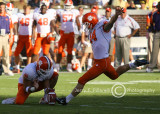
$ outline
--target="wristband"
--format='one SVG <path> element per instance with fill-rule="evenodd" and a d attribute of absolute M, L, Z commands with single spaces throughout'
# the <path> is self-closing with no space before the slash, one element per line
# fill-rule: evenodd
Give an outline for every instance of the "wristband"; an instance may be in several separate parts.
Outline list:
<path fill-rule="evenodd" d="M 27 94 L 29 91 L 30 86 L 27 86 L 26 89 Z"/>
<path fill-rule="evenodd" d="M 30 90 L 32 92 L 33 92 L 37 89 L 35 87 L 31 87 Z"/>

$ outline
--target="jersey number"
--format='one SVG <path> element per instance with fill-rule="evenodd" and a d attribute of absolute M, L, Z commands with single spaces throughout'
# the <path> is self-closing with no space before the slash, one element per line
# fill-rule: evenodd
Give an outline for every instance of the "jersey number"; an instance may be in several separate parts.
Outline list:
<path fill-rule="evenodd" d="M 90 36 L 90 41 L 92 44 L 92 40 L 97 41 L 96 35 L 96 31 L 94 30 L 91 36 L 91 33 Z"/>
<path fill-rule="evenodd" d="M 73 22 L 73 14 L 64 14 L 63 17 L 63 22 L 67 22 L 70 21 L 68 22 Z"/>
<path fill-rule="evenodd" d="M 28 18 L 23 18 L 20 20 L 20 24 L 23 26 L 29 26 L 29 23 L 30 19 Z"/>
<path fill-rule="evenodd" d="M 48 18 L 40 18 L 38 22 L 38 24 L 43 25 L 48 25 Z"/>

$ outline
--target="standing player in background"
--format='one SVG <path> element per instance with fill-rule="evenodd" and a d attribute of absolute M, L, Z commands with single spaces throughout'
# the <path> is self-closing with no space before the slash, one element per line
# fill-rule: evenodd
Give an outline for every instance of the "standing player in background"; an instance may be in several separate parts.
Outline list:
<path fill-rule="evenodd" d="M 12 52 L 14 52 L 16 47 L 17 47 L 17 41 L 18 37 L 16 33 L 15 29 L 14 25 L 15 26 L 17 22 L 17 18 L 16 14 L 13 14 L 14 8 L 13 4 L 11 3 L 7 3 L 6 6 L 6 10 L 7 14 L 10 18 L 10 20 L 12 24 L 13 28 L 13 32 L 12 36 L 10 35 L 9 34 L 10 40 L 9 51 L 10 61 L 10 65 L 11 67 L 12 59 Z"/>
<path fill-rule="evenodd" d="M 83 90 L 85 84 L 89 81 L 94 79 L 99 76 L 99 75 L 104 74 L 113 80 L 117 79 L 119 76 L 127 71 L 132 68 L 134 68 L 137 66 L 143 65 L 149 63 L 145 60 L 139 60 L 135 61 L 135 63 L 126 64 L 126 65 L 118 67 L 116 70 L 113 68 L 110 62 L 109 53 L 109 46 L 111 38 L 111 29 L 113 26 L 119 15 L 121 15 L 122 11 L 122 8 L 118 7 L 116 7 L 116 12 L 114 16 L 113 15 L 110 21 L 104 20 L 98 22 L 98 18 L 96 14 L 91 12 L 84 15 L 82 21 L 83 19 L 83 23 L 89 31 L 90 32 L 89 36 L 92 46 L 95 62 L 95 63 L 91 69 L 86 72 L 83 76 L 79 78 L 78 83 L 71 93 L 67 97 L 63 98 L 57 98 L 57 102 L 61 104 L 65 105 L 68 103 L 75 97 Z"/>
<path fill-rule="evenodd" d="M 77 70 L 78 73 L 81 73 L 82 71 L 82 67 L 83 67 L 85 62 L 87 58 L 88 57 L 87 71 L 88 70 L 92 67 L 93 52 L 91 46 L 91 44 L 88 38 L 88 34 L 90 33 L 84 31 L 84 27 L 82 21 L 82 19 L 83 15 L 82 15 L 78 18 L 81 19 L 80 22 L 81 28 L 80 33 L 81 31 L 81 43 L 85 46 L 84 53 L 81 60 L 80 66 Z M 95 11 L 98 11 L 96 9 L 92 9 L 91 12 L 95 13 Z M 89 55 L 89 58 L 88 56 Z"/>
<path fill-rule="evenodd" d="M 57 19 L 61 24 L 60 34 L 61 36 L 59 43 L 58 50 L 57 60 L 56 62 L 55 71 L 59 71 L 60 69 L 60 62 L 62 58 L 62 54 L 65 44 L 67 44 L 67 53 L 68 51 L 67 60 L 67 70 L 70 72 L 72 72 L 72 66 L 71 62 L 72 58 L 72 53 L 74 42 L 74 24 L 76 21 L 78 26 L 79 26 L 78 21 L 76 18 L 79 14 L 75 14 L 75 13 L 72 9 L 73 4 L 72 0 L 67 0 L 63 3 L 65 4 L 64 6 L 64 10 L 58 10 L 57 13 Z"/>
<path fill-rule="evenodd" d="M 34 13 L 34 17 L 33 30 L 33 36 L 35 33 L 36 28 L 37 30 L 37 38 L 35 42 L 33 53 L 32 62 L 36 61 L 38 60 L 38 56 L 41 46 L 43 50 L 43 55 L 44 55 L 48 56 L 50 47 L 50 41 L 55 40 L 53 37 L 54 36 L 59 39 L 59 33 L 57 28 L 56 27 L 55 22 L 52 16 L 48 13 L 47 12 L 47 7 L 44 3 L 40 8 L 41 12 L 39 13 Z M 56 33 L 52 33 L 54 32 L 54 29 Z"/>
<path fill-rule="evenodd" d="M 40 0 L 40 6 L 38 7 L 41 7 L 44 3 L 47 7 L 47 12 L 53 19 L 54 20 L 56 21 L 56 10 L 52 8 L 49 8 L 50 4 L 50 0 Z M 50 51 L 49 49 L 50 56 L 52 59 L 53 61 L 55 57 L 53 56 L 55 56 L 54 51 L 54 46 L 55 44 L 59 39 L 56 39 L 57 41 L 51 41 L 50 44 Z M 40 8 L 35 8 L 34 13 L 40 13 Z M 39 54 L 40 56 L 43 55 L 43 51 L 41 47 L 41 50 Z M 36 35 L 35 36 L 36 38 Z"/>
<path fill-rule="evenodd" d="M 20 60 L 19 55 L 24 47 L 25 45 L 26 50 L 27 60 L 27 64 L 30 64 L 31 60 L 31 55 L 32 55 L 31 51 L 32 47 L 31 37 L 32 33 L 33 17 L 33 15 L 34 14 L 30 13 L 30 8 L 32 8 L 28 5 L 24 5 L 23 8 L 24 12 L 23 13 L 19 13 L 17 14 L 18 20 L 18 22 L 16 26 L 14 27 L 18 27 L 16 29 L 16 35 L 18 35 L 19 39 L 18 38 L 18 43 L 14 54 L 15 56 L 15 60 L 16 68 L 12 71 L 15 73 L 20 73 Z"/>

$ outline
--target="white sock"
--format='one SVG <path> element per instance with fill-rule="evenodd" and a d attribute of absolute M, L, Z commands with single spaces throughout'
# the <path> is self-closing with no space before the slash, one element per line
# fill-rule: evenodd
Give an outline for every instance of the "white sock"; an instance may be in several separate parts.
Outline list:
<path fill-rule="evenodd" d="M 88 66 L 92 66 L 92 59 L 88 59 Z"/>
<path fill-rule="evenodd" d="M 124 65 L 124 62 L 121 62 L 121 66 Z"/>
<path fill-rule="evenodd" d="M 69 94 L 66 98 L 66 103 L 67 103 L 75 97 L 71 94 Z"/>
<path fill-rule="evenodd" d="M 20 65 L 16 65 L 16 69 L 20 69 Z"/>
<path fill-rule="evenodd" d="M 111 64 L 114 68 L 114 62 L 111 62 Z"/>
<path fill-rule="evenodd" d="M 132 63 L 136 62 L 134 61 L 136 60 L 131 60 Z"/>
<path fill-rule="evenodd" d="M 133 63 L 129 63 L 129 67 L 132 68 L 136 68 L 137 66 Z"/>

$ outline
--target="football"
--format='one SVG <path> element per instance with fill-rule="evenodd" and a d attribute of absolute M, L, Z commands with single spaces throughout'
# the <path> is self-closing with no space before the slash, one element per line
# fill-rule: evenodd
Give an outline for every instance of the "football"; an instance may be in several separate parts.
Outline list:
<path fill-rule="evenodd" d="M 47 98 L 48 104 L 50 105 L 54 105 L 56 102 L 56 93 L 52 91 L 53 92 L 49 92 Z"/>

